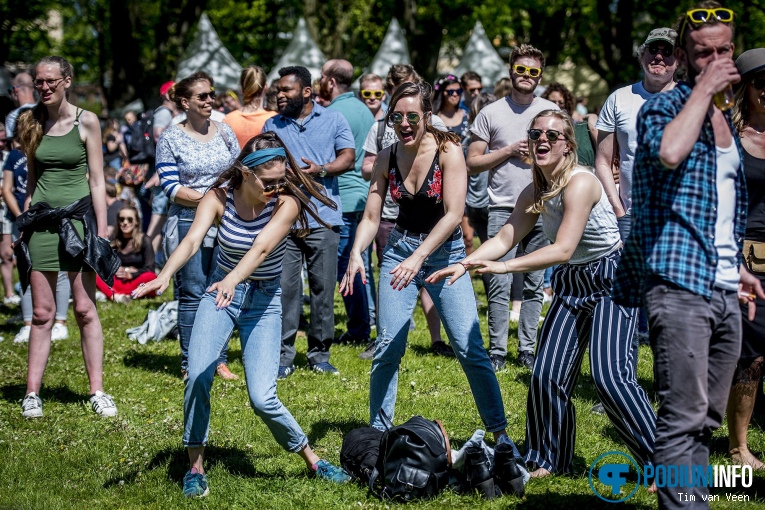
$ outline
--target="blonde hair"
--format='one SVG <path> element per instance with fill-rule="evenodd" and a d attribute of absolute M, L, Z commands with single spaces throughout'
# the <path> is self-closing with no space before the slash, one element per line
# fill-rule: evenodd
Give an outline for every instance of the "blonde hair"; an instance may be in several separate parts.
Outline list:
<path fill-rule="evenodd" d="M 555 117 L 562 121 L 564 125 L 562 132 L 563 137 L 569 148 L 569 152 L 564 155 L 565 163 L 552 175 L 552 182 L 548 182 L 541 169 L 536 163 L 531 149 L 532 141 L 528 140 L 530 148 L 529 153 L 532 160 L 532 170 L 534 189 L 534 202 L 525 212 L 539 214 L 545 210 L 544 203 L 561 194 L 570 181 L 572 172 L 578 163 L 577 150 L 577 145 L 575 137 L 573 122 L 567 113 L 557 110 L 545 110 L 536 115 L 528 126 L 533 127 L 538 118 Z"/>
<path fill-rule="evenodd" d="M 34 108 L 26 111 L 19 116 L 17 123 L 15 135 L 21 146 L 22 150 L 27 157 L 28 161 L 33 162 L 36 151 L 40 144 L 44 133 L 43 128 L 48 119 L 48 114 L 46 106 L 39 99 Z M 64 58 L 57 56 L 48 56 L 40 60 L 35 66 L 35 75 L 38 67 L 42 65 L 55 65 L 59 67 L 61 75 L 64 79 L 69 78 L 73 78 L 73 66 Z"/>
<path fill-rule="evenodd" d="M 261 106 L 262 97 L 266 84 L 266 75 L 263 69 L 257 66 L 250 66 L 243 69 L 240 75 L 240 85 L 242 92 L 244 105 L 248 105 L 257 102 L 256 106 Z"/>

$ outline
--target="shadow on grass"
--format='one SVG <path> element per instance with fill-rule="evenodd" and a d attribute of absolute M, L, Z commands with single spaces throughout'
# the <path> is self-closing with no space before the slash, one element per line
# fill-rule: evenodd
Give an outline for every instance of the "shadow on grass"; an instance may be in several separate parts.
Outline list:
<path fill-rule="evenodd" d="M 65 386 L 44 386 L 43 389 L 45 402 L 51 401 L 66 404 L 80 403 L 89 399 L 89 395 L 77 393 Z M 7 402 L 16 403 L 23 399 L 26 393 L 26 386 L 23 384 L 10 384 L 0 387 L 0 397 Z"/>
<path fill-rule="evenodd" d="M 215 467 L 220 467 L 231 475 L 250 478 L 283 479 L 287 478 L 284 473 L 269 473 L 259 472 L 252 463 L 246 451 L 236 448 L 208 446 L 205 450 L 205 470 L 209 471 Z M 186 449 L 182 448 L 160 450 L 147 465 L 147 470 L 152 470 L 166 468 L 168 479 L 182 489 L 183 478 L 189 468 L 189 461 Z M 102 487 L 109 488 L 120 485 L 135 483 L 139 477 L 139 469 L 135 468 L 123 474 L 106 481 Z"/>
<path fill-rule="evenodd" d="M 123 358 L 123 363 L 126 367 L 133 368 L 139 368 L 150 372 L 161 373 L 178 378 L 182 377 L 180 369 L 180 355 L 171 355 L 140 351 L 132 349 L 127 351 Z"/>
<path fill-rule="evenodd" d="M 339 430 L 342 434 L 343 437 L 349 432 L 355 429 L 369 426 L 369 424 L 360 420 L 354 419 L 350 419 L 348 420 L 333 421 L 321 420 L 312 424 L 307 434 L 309 438 L 309 443 L 313 444 L 317 443 L 326 436 L 327 432 L 331 430 Z"/>

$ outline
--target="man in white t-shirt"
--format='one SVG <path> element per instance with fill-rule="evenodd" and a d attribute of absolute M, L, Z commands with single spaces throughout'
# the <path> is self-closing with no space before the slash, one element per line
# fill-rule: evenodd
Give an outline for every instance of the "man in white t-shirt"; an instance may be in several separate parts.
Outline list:
<path fill-rule="evenodd" d="M 510 75 L 513 85 L 511 94 L 483 108 L 471 126 L 472 140 L 468 150 L 467 163 L 469 176 L 489 170 L 489 204 L 488 237 L 495 236 L 510 216 L 523 189 L 532 183 L 532 173 L 528 158 L 527 130 L 532 119 L 543 110 L 560 110 L 554 103 L 535 96 L 534 91 L 540 82 L 545 63 L 544 53 L 532 46 L 523 44 L 510 55 Z M 489 353 L 495 372 L 504 369 L 507 349 L 511 277 L 507 273 L 490 276 L 487 295 L 490 344 Z M 524 289 L 518 329 L 519 345 L 518 363 L 530 369 L 534 362 L 534 351 L 543 299 L 542 286 L 544 271 L 533 271 L 524 274 Z M 541 218 L 533 230 L 501 260 L 510 260 L 516 256 L 516 251 L 529 253 L 550 244 L 542 230 Z"/>
<path fill-rule="evenodd" d="M 673 78 L 677 67 L 674 50 L 677 33 L 669 28 L 658 28 L 651 31 L 645 41 L 638 49 L 637 54 L 645 76 L 642 81 L 618 89 L 609 96 L 600 113 L 595 127 L 598 131 L 598 143 L 595 168 L 617 217 L 623 242 L 629 236 L 630 226 L 630 213 L 632 202 L 632 176 L 635 153 L 637 148 L 637 122 L 638 112 L 648 98 L 658 93 L 672 89 L 676 85 Z M 614 135 L 619 152 L 619 189 L 617 190 L 612 171 L 615 144 Z"/>

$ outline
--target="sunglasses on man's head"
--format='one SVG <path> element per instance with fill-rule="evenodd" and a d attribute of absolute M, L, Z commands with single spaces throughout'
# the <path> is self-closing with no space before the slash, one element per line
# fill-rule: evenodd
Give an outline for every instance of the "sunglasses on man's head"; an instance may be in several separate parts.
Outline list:
<path fill-rule="evenodd" d="M 399 112 L 394 112 L 389 115 L 388 120 L 388 125 L 392 127 L 394 125 L 399 125 L 403 123 L 404 117 L 407 121 L 410 125 L 416 125 L 421 121 L 421 117 L 418 113 L 412 112 L 409 113 L 405 116 Z"/>
<path fill-rule="evenodd" d="M 384 96 L 384 91 L 380 90 L 368 90 L 364 89 L 366 90 L 361 90 L 361 94 L 362 98 L 367 99 L 369 99 L 373 97 L 376 99 L 380 99 Z"/>
<path fill-rule="evenodd" d="M 134 223 L 135 219 L 132 217 L 119 217 L 118 220 L 119 223 L 127 223 L 131 224 Z"/>
<path fill-rule="evenodd" d="M 458 88 L 460 89 L 455 89 L 451 90 L 447 89 L 448 90 L 444 90 L 444 93 L 449 96 L 458 96 L 462 94 L 463 90 L 462 88 Z"/>
<path fill-rule="evenodd" d="M 541 68 L 530 67 L 518 64 L 516 64 L 511 67 L 515 73 L 519 75 L 523 75 L 528 73 L 529 76 L 533 78 L 539 77 L 543 73 Z"/>
<path fill-rule="evenodd" d="M 673 53 L 673 49 L 671 45 L 663 43 L 651 43 L 648 47 L 648 51 L 650 55 L 654 56 L 661 52 L 663 57 L 670 57 Z"/>
<path fill-rule="evenodd" d="M 686 12 L 679 34 L 678 39 L 682 44 L 685 28 L 690 21 L 695 27 L 709 22 L 716 21 L 727 24 L 733 22 L 734 17 L 734 13 L 731 9 L 723 8 L 711 8 L 709 9 L 703 8 L 693 9 Z"/>
<path fill-rule="evenodd" d="M 528 136 L 531 141 L 537 141 L 541 139 L 542 134 L 546 134 L 547 140 L 551 143 L 555 143 L 559 139 L 565 139 L 565 136 L 560 131 L 554 130 L 528 129 Z"/>

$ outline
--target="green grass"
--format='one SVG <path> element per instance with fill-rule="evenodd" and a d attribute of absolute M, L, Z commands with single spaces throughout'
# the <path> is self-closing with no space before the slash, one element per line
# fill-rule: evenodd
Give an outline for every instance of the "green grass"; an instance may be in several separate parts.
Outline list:
<path fill-rule="evenodd" d="M 216 378 L 212 393 L 212 419 L 206 465 L 211 491 L 205 500 L 189 502 L 181 495 L 181 480 L 189 464 L 181 444 L 183 384 L 179 372 L 179 349 L 176 341 L 140 345 L 127 339 L 124 330 L 142 322 L 148 309 L 158 307 L 160 299 L 135 302 L 126 307 L 110 303 L 98 304 L 105 335 L 105 387 L 114 397 L 120 413 L 116 419 L 98 419 L 89 408 L 87 381 L 78 340 L 79 334 L 70 311 L 69 339 L 53 344 L 42 391 L 45 417 L 35 420 L 22 419 L 19 404 L 25 389 L 27 347 L 11 342 L 19 326 L 5 324 L 0 331 L 5 337 L 0 350 L 0 509 L 117 508 L 387 508 L 391 505 L 368 497 L 365 490 L 355 485 L 339 487 L 307 477 L 302 459 L 282 451 L 263 424 L 250 409 L 244 381 L 225 382 Z M 318 454 L 337 464 L 344 433 L 365 425 L 368 417 L 368 390 L 370 363 L 357 359 L 361 347 L 333 346 L 332 361 L 341 371 L 341 377 L 316 375 L 307 370 L 304 354 L 298 354 L 296 373 L 278 385 L 279 396 L 300 423 Z M 602 452 L 625 449 L 606 417 L 588 413 L 596 398 L 585 361 L 575 400 L 578 417 L 578 432 L 574 474 L 530 481 L 524 502 L 511 496 L 490 502 L 446 491 L 435 500 L 408 505 L 412 508 L 615 508 L 592 495 L 587 478 L 588 467 Z M 396 421 L 400 423 L 416 413 L 442 420 L 455 446 L 462 444 L 481 424 L 464 375 L 456 361 L 432 356 L 423 315 L 417 307 L 417 330 L 410 333 L 409 348 L 401 366 Z M 509 423 L 508 433 L 519 445 L 523 444 L 529 372 L 508 362 L 508 370 L 498 375 Z M 714 508 L 764 507 L 765 476 L 757 474 L 753 488 L 738 490 L 750 497 L 751 503 L 726 503 L 724 490 Z M 639 379 L 646 389 L 652 386 L 652 357 L 649 348 L 640 347 Z M 726 463 L 727 431 L 725 424 L 714 436 L 712 463 Z M 642 489 L 622 507 L 656 508 L 656 498 Z M 242 376 L 240 340 L 233 338 L 229 354 L 231 370 Z M 750 446 L 756 453 L 765 450 L 765 434 L 756 423 L 750 433 Z M 473 281 L 482 303 L 479 311 L 484 335 L 487 339 L 485 301 L 481 282 Z M 511 328 L 509 361 L 516 357 L 516 330 Z M 337 324 L 345 324 L 344 310 L 339 296 L 336 300 Z M 0 309 L 0 325 L 6 322 L 14 310 Z M 306 353 L 305 338 L 298 339 L 298 352 Z"/>

